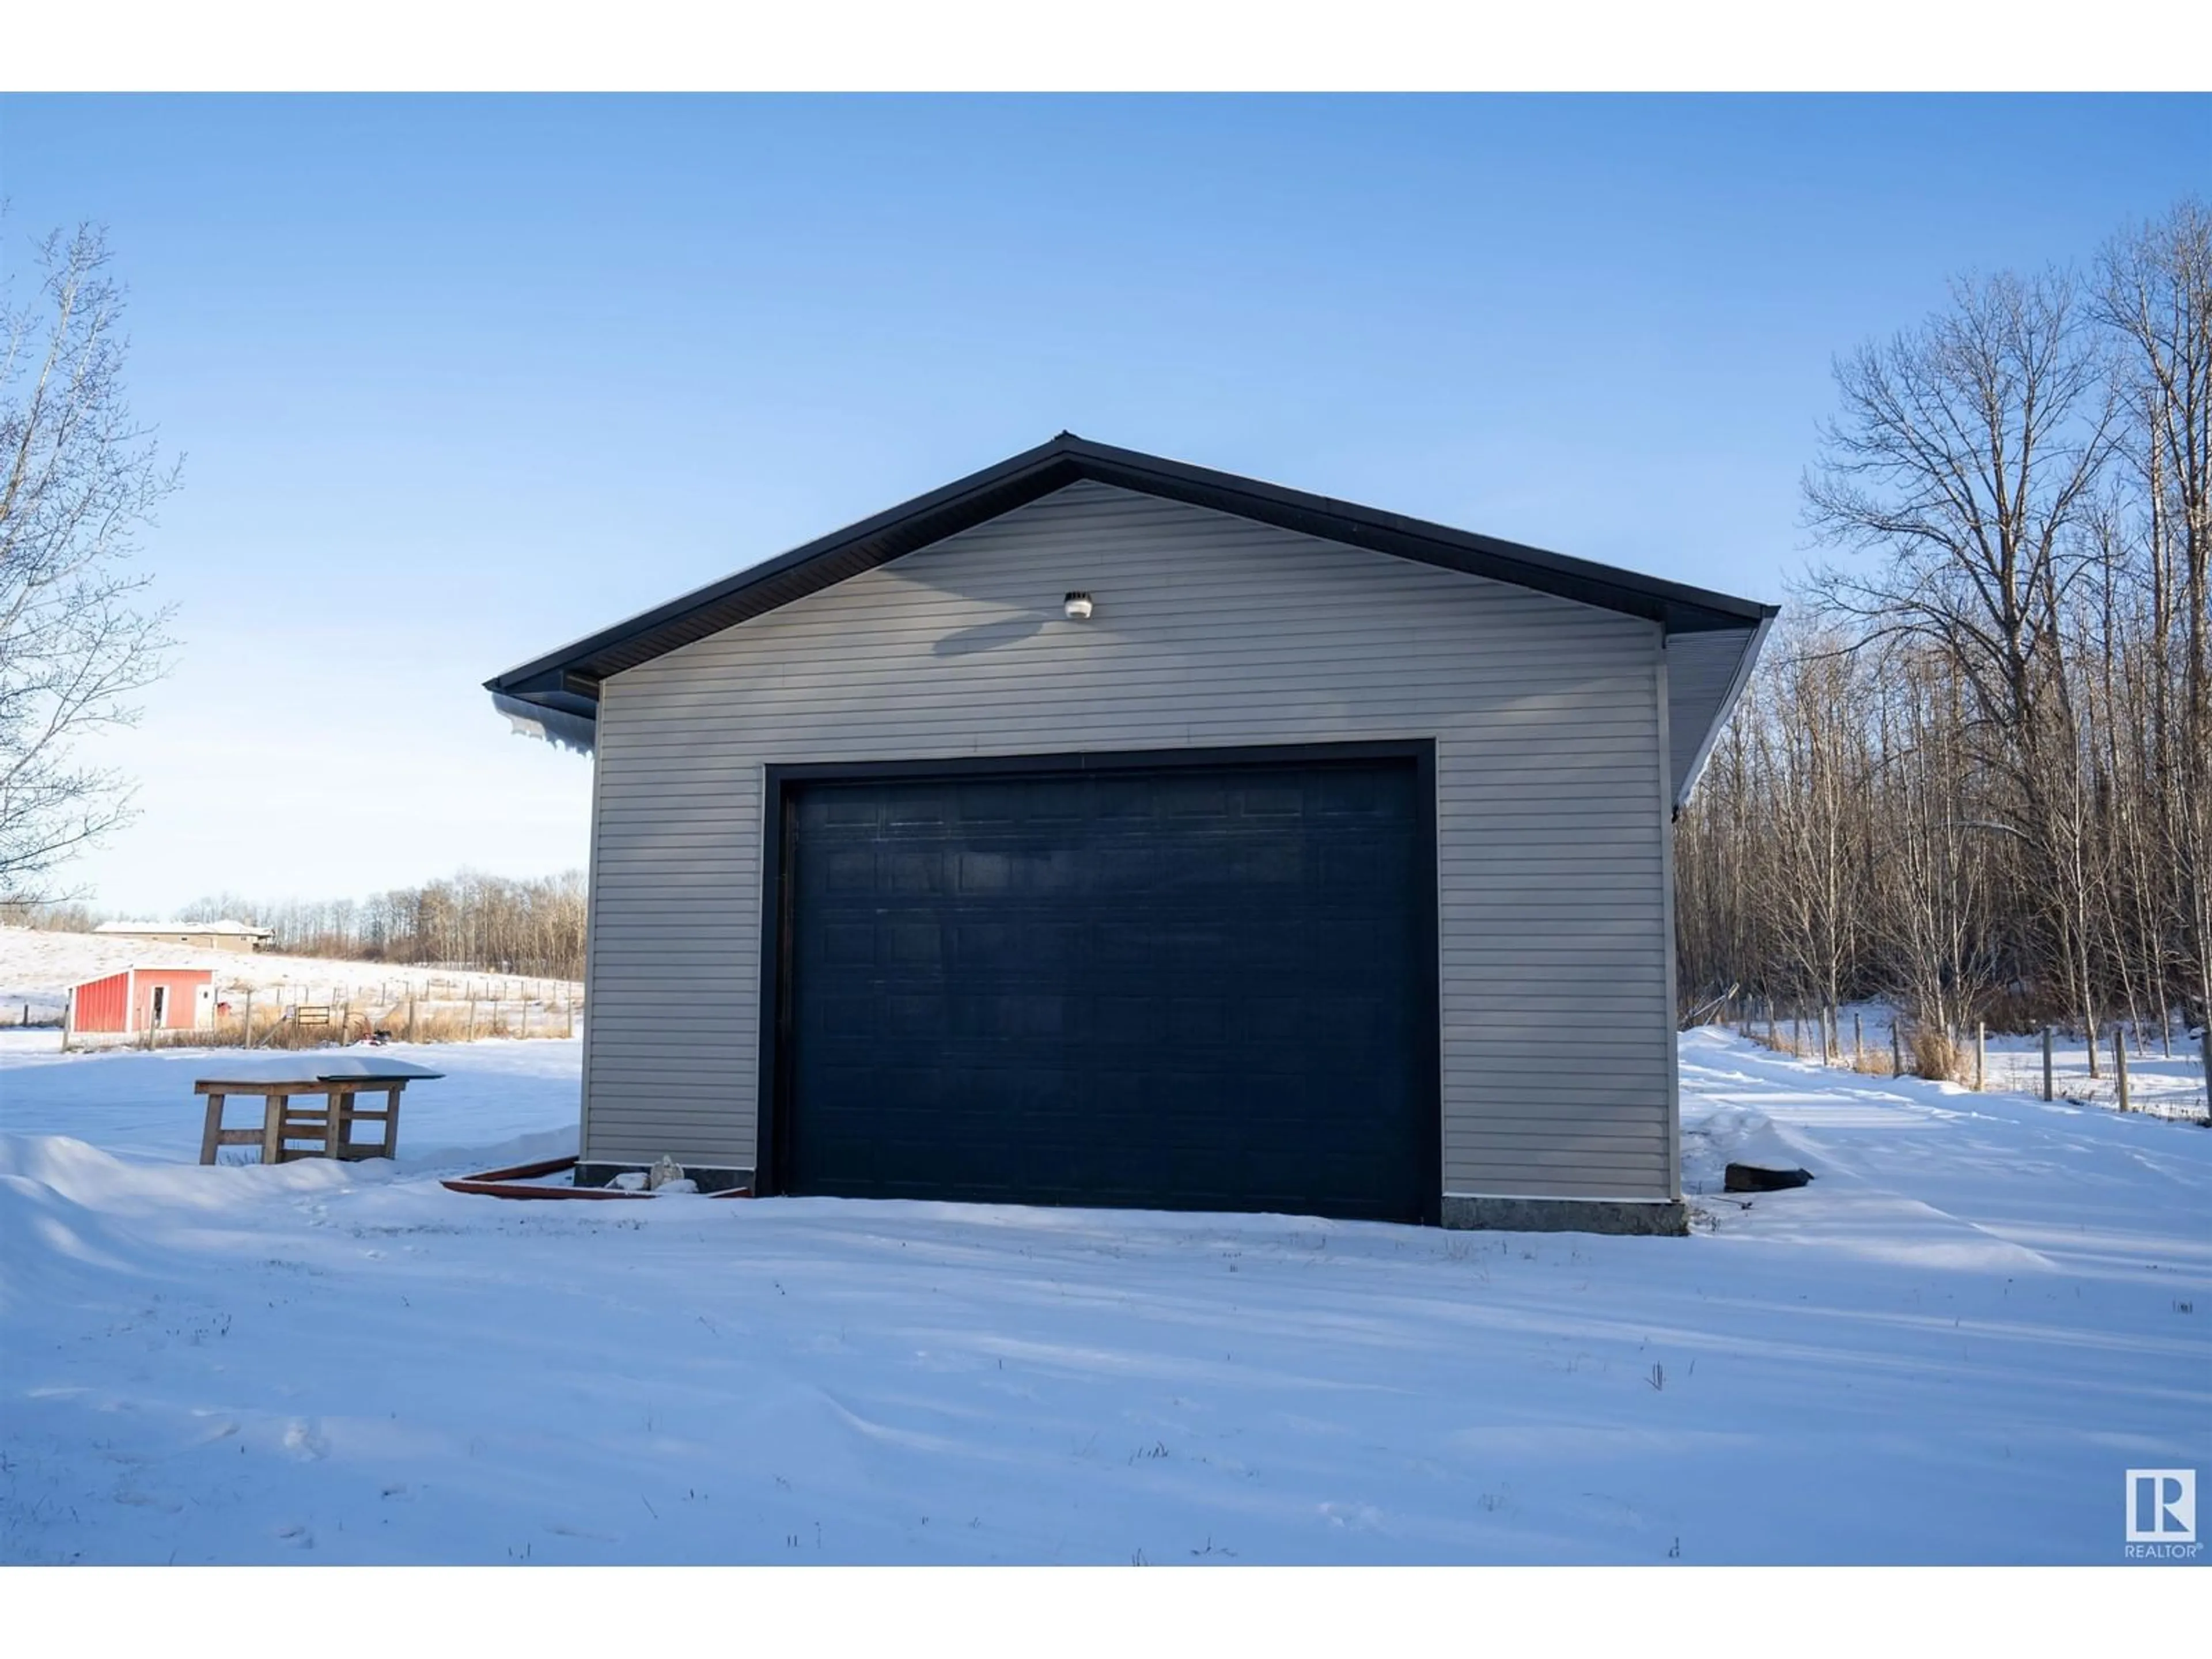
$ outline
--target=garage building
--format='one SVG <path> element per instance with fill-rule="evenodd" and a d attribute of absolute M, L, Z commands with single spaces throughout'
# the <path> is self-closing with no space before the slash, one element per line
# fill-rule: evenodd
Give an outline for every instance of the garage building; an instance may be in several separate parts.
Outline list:
<path fill-rule="evenodd" d="M 582 1174 L 598 1182 L 671 1154 L 706 1187 L 749 1182 L 761 1193 L 1287 1212 L 1456 1225 L 1680 1230 L 1669 828 L 1753 662 L 1773 607 L 1066 435 L 498 677 L 488 686 L 517 726 L 594 754 Z"/>

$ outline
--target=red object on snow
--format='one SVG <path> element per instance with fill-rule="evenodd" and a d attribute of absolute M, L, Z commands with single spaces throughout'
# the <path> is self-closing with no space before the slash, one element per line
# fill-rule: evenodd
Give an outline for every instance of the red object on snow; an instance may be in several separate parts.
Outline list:
<path fill-rule="evenodd" d="M 454 1192 L 517 1200 L 596 1200 L 647 1199 L 656 1196 L 652 1192 L 623 1188 L 545 1186 L 532 1184 L 536 1179 L 574 1167 L 580 1160 L 573 1156 L 485 1172 L 468 1177 L 442 1180 L 441 1185 Z M 753 1197 L 749 1186 L 708 1194 L 712 1199 Z"/>
<path fill-rule="evenodd" d="M 213 1023 L 215 970 L 208 969 L 134 968 L 78 984 L 70 992 L 66 1030 L 72 1035 L 134 1034 L 151 1030 L 191 1030 L 209 1028 Z"/>

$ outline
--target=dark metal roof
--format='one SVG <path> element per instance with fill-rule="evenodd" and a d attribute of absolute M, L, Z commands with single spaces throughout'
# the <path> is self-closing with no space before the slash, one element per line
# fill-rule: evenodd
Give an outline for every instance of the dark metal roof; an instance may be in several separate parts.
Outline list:
<path fill-rule="evenodd" d="M 602 679 L 1004 514 L 1082 479 L 1226 513 L 1319 538 L 1506 582 L 1657 622 L 1669 633 L 1753 629 L 1777 608 L 1517 544 L 1061 434 L 1044 444 L 592 635 L 486 682 L 493 692 L 561 712 L 591 716 Z"/>

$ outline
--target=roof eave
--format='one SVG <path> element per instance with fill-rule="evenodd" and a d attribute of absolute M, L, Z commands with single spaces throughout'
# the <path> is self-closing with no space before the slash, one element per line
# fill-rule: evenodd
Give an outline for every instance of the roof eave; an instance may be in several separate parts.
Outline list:
<path fill-rule="evenodd" d="M 1780 607 L 1763 607 L 1765 612 L 1756 626 L 1744 648 L 1730 683 L 1676 793 L 1673 809 L 1677 815 L 1686 807 L 1717 743 L 1750 684 L 1758 660 Z"/>
<path fill-rule="evenodd" d="M 599 680 L 1006 514 L 1081 479 L 1091 479 L 1348 544 L 1506 582 L 1653 621 L 1668 634 L 1758 627 L 1777 612 L 1775 607 L 1390 513 L 1105 445 L 1064 433 L 1044 444 L 572 642 L 484 683 L 494 694 L 587 720 L 596 711 Z"/>

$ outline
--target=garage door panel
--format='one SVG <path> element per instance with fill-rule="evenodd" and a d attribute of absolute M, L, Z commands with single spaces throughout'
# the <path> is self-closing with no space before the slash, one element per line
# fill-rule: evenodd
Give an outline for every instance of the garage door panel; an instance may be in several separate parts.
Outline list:
<path fill-rule="evenodd" d="M 890 913 L 882 918 L 876 930 L 881 937 L 881 950 L 871 945 L 871 960 L 878 959 L 896 969 L 934 969 L 943 963 L 945 925 L 938 915 L 926 913 Z"/>
<path fill-rule="evenodd" d="M 1153 817 L 1157 797 L 1151 781 L 1139 776 L 1103 778 L 1092 785 L 1096 806 L 1087 816 L 1103 830 L 1133 821 L 1148 821 Z"/>
<path fill-rule="evenodd" d="M 1272 1060 L 1279 1066 L 1283 1056 L 1293 1054 L 1295 1042 L 1304 1025 L 1306 1002 L 1295 996 L 1261 992 L 1244 998 L 1237 1007 L 1241 1033 L 1248 1045 L 1257 1050 L 1262 1065 Z"/>
<path fill-rule="evenodd" d="M 933 849 L 920 849 L 889 842 L 878 859 L 884 887 L 890 893 L 905 898 L 915 896 L 939 896 L 957 890 L 957 878 L 947 854 Z"/>
<path fill-rule="evenodd" d="M 828 923 L 823 930 L 823 945 L 824 962 L 837 968 L 872 966 L 876 960 L 876 927 L 866 921 L 847 921 Z"/>
<path fill-rule="evenodd" d="M 1018 804 L 1021 819 L 1032 824 L 1080 823 L 1088 810 L 1091 795 L 1080 780 L 1042 778 L 1032 781 L 1026 789 L 1012 793 Z"/>
<path fill-rule="evenodd" d="M 891 787 L 884 793 L 884 809 L 880 820 L 894 829 L 915 826 L 941 826 L 954 816 L 954 788 L 951 786 L 921 783 L 908 783 Z"/>
<path fill-rule="evenodd" d="M 822 860 L 807 866 L 805 874 L 810 883 L 818 881 L 828 892 L 858 895 L 873 894 L 877 885 L 877 860 L 872 847 L 855 849 L 831 848 Z"/>
<path fill-rule="evenodd" d="M 786 851 L 789 955 L 779 1167 L 786 1190 L 849 1194 L 1305 1212 L 1416 1219 L 1428 1209 L 1438 1131 L 1432 1082 L 1417 1056 L 1435 1037 L 1421 952 L 1432 904 L 1412 763 L 1322 763 L 793 785 Z"/>
<path fill-rule="evenodd" d="M 1158 1044 L 1164 1037 L 1165 1012 L 1158 999 L 1146 995 L 1102 995 L 1091 1005 L 1091 1039 L 1099 1048 L 1147 1048 Z"/>
<path fill-rule="evenodd" d="M 825 822 L 839 827 L 860 826 L 873 828 L 881 822 L 886 796 L 882 793 L 845 792 L 823 802 L 821 810 Z"/>
<path fill-rule="evenodd" d="M 1298 781 L 1280 778 L 1247 780 L 1240 784 L 1236 793 L 1237 811 L 1243 817 L 1252 819 L 1302 816 L 1307 791 Z"/>

